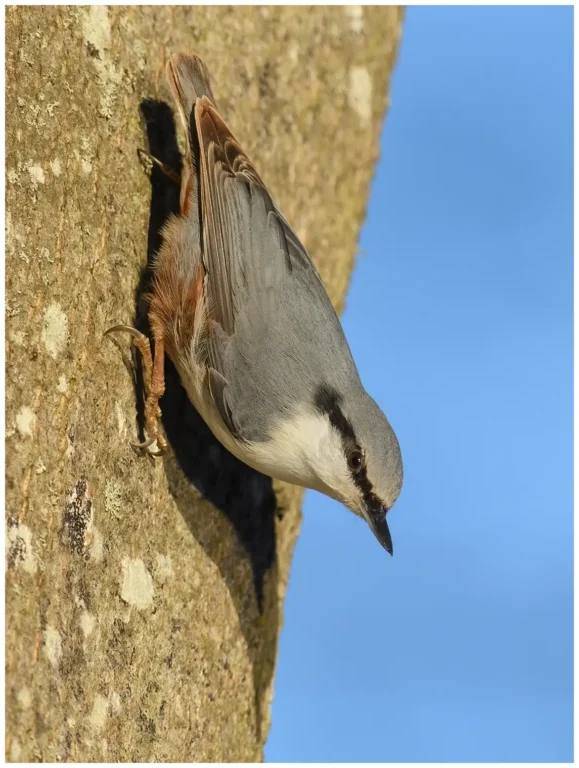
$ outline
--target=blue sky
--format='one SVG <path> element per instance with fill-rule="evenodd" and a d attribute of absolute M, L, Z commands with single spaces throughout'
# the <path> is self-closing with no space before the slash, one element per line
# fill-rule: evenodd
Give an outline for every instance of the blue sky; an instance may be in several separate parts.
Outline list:
<path fill-rule="evenodd" d="M 308 491 L 286 602 L 266 760 L 271 761 L 567 761 L 573 758 L 573 511 L 572 438 L 573 119 L 572 102 L 573 10 L 559 7 L 411 7 L 407 13 L 377 171 L 343 323 L 364 383 L 387 414 L 400 438 L 405 466 L 405 488 L 389 518 L 396 553 L 392 560 L 379 546 L 368 528 L 339 504 Z"/>

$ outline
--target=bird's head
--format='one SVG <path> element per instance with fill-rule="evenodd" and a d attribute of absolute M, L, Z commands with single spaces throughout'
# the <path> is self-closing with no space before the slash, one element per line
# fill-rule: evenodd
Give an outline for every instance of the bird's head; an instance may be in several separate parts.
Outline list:
<path fill-rule="evenodd" d="M 316 408 L 328 421 L 335 438 L 328 441 L 326 456 L 321 471 L 325 473 L 325 481 L 332 489 L 336 497 L 357 514 L 366 520 L 380 543 L 389 553 L 393 553 L 392 541 L 387 521 L 387 514 L 400 494 L 403 476 L 401 454 L 398 440 L 386 417 L 372 398 L 362 388 L 352 394 L 340 396 L 338 392 L 328 387 L 318 389 L 315 402 Z"/>
<path fill-rule="evenodd" d="M 358 515 L 366 520 L 381 545 L 392 555 L 393 548 L 386 516 L 401 492 L 403 474 L 400 447 L 395 434 L 386 417 L 375 402 L 361 386 L 348 393 L 341 393 L 328 385 L 318 388 L 311 403 L 292 418 L 276 436 L 276 443 L 283 446 L 284 461 L 289 462 L 282 478 L 317 490 L 341 502 Z"/>

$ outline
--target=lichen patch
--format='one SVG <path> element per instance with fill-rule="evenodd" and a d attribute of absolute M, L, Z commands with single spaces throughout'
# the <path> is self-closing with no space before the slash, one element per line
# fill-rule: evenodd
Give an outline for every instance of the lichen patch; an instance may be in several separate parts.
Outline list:
<path fill-rule="evenodd" d="M 363 31 L 364 25 L 364 10 L 363 6 L 345 6 L 344 10 L 349 20 L 351 30 L 358 34 Z"/>
<path fill-rule="evenodd" d="M 92 634 L 96 625 L 96 618 L 86 610 L 81 613 L 80 620 L 80 624 L 85 640 Z"/>
<path fill-rule="evenodd" d="M 123 406 L 119 401 L 115 401 L 114 409 L 117 422 L 117 427 L 120 438 L 125 438 L 127 434 L 127 425 Z"/>
<path fill-rule="evenodd" d="M 77 555 L 85 556 L 89 547 L 93 542 L 94 537 L 93 524 L 93 502 L 90 488 L 87 479 L 82 476 L 69 491 L 66 498 L 63 513 L 63 526 L 65 537 L 72 552 Z"/>
<path fill-rule="evenodd" d="M 9 519 L 6 528 L 5 550 L 6 562 L 6 569 L 12 569 L 21 568 L 27 573 L 32 575 L 36 573 L 37 569 L 37 562 L 33 552 L 31 530 L 25 525 Z"/>
<path fill-rule="evenodd" d="M 60 354 L 64 351 L 68 340 L 68 319 L 59 304 L 51 303 L 47 308 L 44 314 L 42 334 L 42 340 L 48 353 L 53 359 L 57 359 Z"/>
<path fill-rule="evenodd" d="M 362 66 L 351 66 L 349 74 L 349 84 L 348 101 L 350 106 L 359 116 L 363 123 L 369 124 L 372 117 L 372 80 L 370 74 L 366 68 Z"/>
<path fill-rule="evenodd" d="M 104 728 L 108 714 L 109 700 L 99 694 L 95 698 L 91 712 L 88 717 L 89 725 L 96 731 L 100 731 Z"/>
<path fill-rule="evenodd" d="M 60 662 L 62 657 L 62 642 L 60 633 L 53 626 L 47 626 L 43 634 L 43 650 L 50 663 L 54 668 L 58 668 Z"/>
<path fill-rule="evenodd" d="M 29 163 L 31 164 L 26 163 L 25 167 L 30 177 L 32 187 L 35 189 L 37 188 L 39 184 L 45 184 L 45 176 L 44 171 L 40 165 Z"/>
<path fill-rule="evenodd" d="M 122 562 L 122 567 L 121 590 L 120 595 L 122 600 L 126 603 L 135 607 L 141 611 L 152 605 L 154 596 L 154 588 L 152 578 L 144 563 L 141 559 L 134 559 L 124 558 Z"/>
<path fill-rule="evenodd" d="M 22 753 L 22 749 L 20 743 L 16 739 L 12 739 L 10 746 L 9 754 L 9 758 L 10 762 L 20 762 L 21 757 Z"/>
<path fill-rule="evenodd" d="M 18 692 L 17 696 L 17 700 L 20 706 L 24 710 L 28 710 L 32 703 L 32 696 L 30 690 L 25 686 Z"/>
<path fill-rule="evenodd" d="M 157 554 L 155 562 L 155 575 L 159 583 L 163 584 L 171 578 L 173 577 L 174 573 L 171 557 L 167 555 Z"/>
<path fill-rule="evenodd" d="M 122 73 L 110 60 L 108 51 L 111 41 L 111 30 L 108 9 L 104 6 L 95 5 L 85 10 L 82 23 L 83 34 L 86 42 L 87 51 L 98 78 L 100 94 L 100 105 L 99 112 L 101 116 L 107 119 L 112 117 L 114 103 L 116 99 L 118 88 L 122 78 Z"/>
<path fill-rule="evenodd" d="M 11 329 L 8 333 L 8 340 L 15 345 L 20 347 L 24 346 L 26 338 L 26 334 L 24 331 Z"/>
<path fill-rule="evenodd" d="M 104 542 L 102 533 L 95 527 L 92 528 L 92 540 L 89 545 L 89 553 L 91 560 L 98 563 L 101 562 L 104 556 Z"/>
<path fill-rule="evenodd" d="M 107 514 L 117 518 L 119 518 L 123 505 L 123 500 L 122 489 L 119 483 L 111 479 L 106 482 L 105 489 L 105 510 Z"/>
<path fill-rule="evenodd" d="M 26 406 L 22 406 L 18 412 L 15 419 L 16 428 L 22 437 L 32 437 L 37 423 L 37 417 L 30 407 Z"/>
<path fill-rule="evenodd" d="M 83 34 L 88 44 L 92 47 L 92 51 L 89 47 L 89 53 L 92 58 L 98 58 L 102 51 L 108 48 L 110 44 L 111 34 L 110 20 L 108 10 L 105 6 L 91 6 L 86 12 L 82 21 Z"/>
<path fill-rule="evenodd" d="M 122 708 L 121 699 L 119 695 L 116 691 L 111 691 L 109 698 L 112 711 L 116 714 L 120 713 Z"/>

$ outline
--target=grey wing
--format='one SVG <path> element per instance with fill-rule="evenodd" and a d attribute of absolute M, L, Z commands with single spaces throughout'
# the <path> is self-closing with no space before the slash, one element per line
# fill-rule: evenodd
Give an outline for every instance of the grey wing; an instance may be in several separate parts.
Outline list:
<path fill-rule="evenodd" d="M 270 429 L 308 397 L 313 401 L 317 387 L 343 378 L 344 385 L 358 377 L 338 319 L 317 271 L 297 237 L 276 207 L 262 181 L 210 101 L 199 99 L 194 110 L 200 145 L 201 215 L 209 333 L 208 355 L 210 390 L 218 410 L 231 432 L 241 440 L 264 441 Z"/>

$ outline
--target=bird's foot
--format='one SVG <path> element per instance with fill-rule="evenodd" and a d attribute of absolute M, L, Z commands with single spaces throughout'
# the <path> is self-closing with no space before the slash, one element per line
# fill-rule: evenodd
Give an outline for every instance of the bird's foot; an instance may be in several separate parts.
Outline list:
<path fill-rule="evenodd" d="M 124 325 L 118 325 L 107 329 L 105 336 L 115 332 L 123 332 L 131 334 L 131 343 L 141 354 L 143 365 L 143 374 L 146 397 L 145 404 L 145 430 L 147 437 L 143 442 L 131 442 L 131 446 L 138 452 L 153 457 L 161 457 L 167 450 L 167 441 L 159 430 L 159 423 L 161 416 L 159 401 L 164 392 L 165 387 L 164 378 L 164 347 L 162 338 L 155 338 L 155 357 L 152 356 L 149 338 L 132 326 Z"/>

